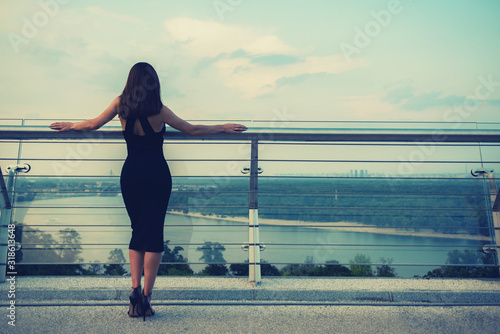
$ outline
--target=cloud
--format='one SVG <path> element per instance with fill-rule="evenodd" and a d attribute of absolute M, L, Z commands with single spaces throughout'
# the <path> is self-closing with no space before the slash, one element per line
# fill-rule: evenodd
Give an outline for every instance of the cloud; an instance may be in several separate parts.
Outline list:
<path fill-rule="evenodd" d="M 308 79 L 320 76 L 325 75 L 325 73 L 318 73 L 314 74 L 306 73 L 305 74 L 301 74 L 296 76 L 290 77 L 283 77 L 277 80 L 275 84 L 277 88 L 278 88 L 286 86 L 291 86 L 296 85 Z"/>
<path fill-rule="evenodd" d="M 192 56 L 214 57 L 222 53 L 231 53 L 240 50 L 255 55 L 284 54 L 296 54 L 297 50 L 287 45 L 276 36 L 269 34 L 260 34 L 249 28 L 240 27 L 235 25 L 228 25 L 217 22 L 209 21 L 204 21 L 188 18 L 174 18 L 163 23 L 167 31 L 176 42 L 180 42 L 179 47 L 189 52 Z"/>
<path fill-rule="evenodd" d="M 113 19 L 116 20 L 127 23 L 138 24 L 138 25 L 147 26 L 147 24 L 141 20 L 133 16 L 125 14 L 121 14 L 109 11 L 106 11 L 101 8 L 96 6 L 92 6 L 92 7 L 85 8 L 87 12 L 100 16 Z"/>
<path fill-rule="evenodd" d="M 492 100 L 488 100 L 487 103 L 492 106 L 499 106 L 500 104 L 500 99 L 494 99 Z"/>
<path fill-rule="evenodd" d="M 227 54 L 219 54 L 218 56 L 214 57 L 205 57 L 198 61 L 194 69 L 194 75 L 196 76 L 200 74 L 202 70 L 203 70 L 210 67 L 210 66 L 214 64 L 221 59 L 227 57 Z"/>
<path fill-rule="evenodd" d="M 414 96 L 414 88 L 408 86 L 408 87 L 401 88 L 395 89 L 389 92 L 382 100 L 391 104 L 397 104 L 405 100 Z"/>
<path fill-rule="evenodd" d="M 314 56 L 306 57 L 300 62 L 277 66 L 269 66 L 258 63 L 254 63 L 251 58 L 222 59 L 215 64 L 224 83 L 228 86 L 237 89 L 242 92 L 245 97 L 250 98 L 271 93 L 285 84 L 295 84 L 301 81 L 301 76 L 306 76 L 314 74 L 334 74 L 343 72 L 351 69 L 356 66 L 361 66 L 360 61 L 353 67 L 354 63 L 346 63 L 341 55 L 320 57 Z M 295 81 L 289 79 L 297 77 Z"/>
<path fill-rule="evenodd" d="M 304 61 L 300 57 L 288 55 L 278 54 L 274 55 L 265 55 L 267 56 L 254 57 L 252 60 L 253 63 L 256 63 L 268 66 L 276 66 L 292 64 Z"/>
<path fill-rule="evenodd" d="M 431 93 L 426 93 L 409 98 L 402 106 L 403 109 L 415 111 L 421 111 L 432 107 L 449 106 L 451 107 L 460 104 L 464 102 L 465 98 L 460 96 L 452 95 L 441 97 L 441 93 L 437 92 Z"/>
<path fill-rule="evenodd" d="M 217 22 L 196 20 L 189 18 L 177 18 L 165 21 L 165 28 L 173 39 L 172 43 L 188 57 L 198 59 L 194 72 L 197 76 L 204 70 L 211 69 L 224 85 L 240 92 L 244 97 L 249 98 L 268 95 L 274 92 L 280 87 L 300 83 L 304 77 L 316 74 L 335 74 L 366 65 L 362 59 L 347 63 L 342 55 L 316 56 L 310 56 L 287 44 L 275 35 L 259 32 L 253 29 L 234 25 L 228 25 Z"/>
<path fill-rule="evenodd" d="M 387 93 L 387 95 L 381 100 L 394 105 L 399 105 L 403 110 L 414 111 L 422 111 L 434 107 L 453 107 L 457 105 L 463 104 L 467 97 L 463 96 L 452 95 L 442 96 L 442 92 L 434 92 L 418 94 L 415 94 L 415 88 L 408 86 L 407 87 L 397 88 Z"/>

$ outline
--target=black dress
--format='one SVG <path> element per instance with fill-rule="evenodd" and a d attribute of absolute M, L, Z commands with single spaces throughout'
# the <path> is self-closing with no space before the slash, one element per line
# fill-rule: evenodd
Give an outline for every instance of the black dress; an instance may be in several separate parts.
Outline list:
<path fill-rule="evenodd" d="M 164 222 L 172 186 L 171 175 L 163 154 L 163 135 L 165 131 L 165 125 L 160 132 L 155 133 L 147 118 L 139 118 L 145 136 L 134 134 L 133 130 L 137 119 L 127 117 L 125 130 L 123 135 L 127 145 L 128 154 L 121 172 L 120 182 L 124 203 L 131 221 L 132 233 L 129 249 L 150 252 L 164 252 Z"/>

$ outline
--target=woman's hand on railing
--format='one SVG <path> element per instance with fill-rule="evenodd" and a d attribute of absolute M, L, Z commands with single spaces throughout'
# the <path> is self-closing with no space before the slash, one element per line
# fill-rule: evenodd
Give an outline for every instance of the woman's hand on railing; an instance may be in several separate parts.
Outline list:
<path fill-rule="evenodd" d="M 57 132 L 68 131 L 72 130 L 73 124 L 73 122 L 55 122 L 50 125 L 50 128 L 54 130 L 57 130 Z"/>
<path fill-rule="evenodd" d="M 230 133 L 240 133 L 248 129 L 247 128 L 247 127 L 243 125 L 239 124 L 231 123 L 227 123 L 222 126 L 223 128 L 223 132 Z"/>

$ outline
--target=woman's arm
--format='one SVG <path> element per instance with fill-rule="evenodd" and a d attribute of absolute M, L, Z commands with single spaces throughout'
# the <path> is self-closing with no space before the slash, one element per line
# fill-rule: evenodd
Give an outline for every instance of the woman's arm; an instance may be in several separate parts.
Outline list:
<path fill-rule="evenodd" d="M 72 130 L 77 131 L 84 131 L 97 130 L 105 124 L 113 119 L 118 113 L 118 107 L 120 98 L 118 97 L 112 101 L 112 102 L 104 112 L 102 112 L 99 116 L 95 118 L 80 122 L 56 122 L 50 125 L 50 128 L 59 132 L 64 131 L 68 131 Z"/>
<path fill-rule="evenodd" d="M 167 107 L 164 105 L 161 111 L 163 121 L 172 127 L 180 131 L 188 134 L 194 136 L 199 136 L 206 135 L 215 134 L 223 132 L 230 133 L 240 133 L 248 129 L 243 125 L 231 123 L 215 125 L 194 125 L 187 122 L 182 119 L 176 115 Z"/>

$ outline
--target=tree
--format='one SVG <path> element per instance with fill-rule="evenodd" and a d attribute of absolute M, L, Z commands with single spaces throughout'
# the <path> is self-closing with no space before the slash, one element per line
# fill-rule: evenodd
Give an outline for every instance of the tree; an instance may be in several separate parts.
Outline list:
<path fill-rule="evenodd" d="M 222 253 L 225 251 L 225 247 L 218 242 L 213 243 L 211 242 L 205 242 L 203 246 L 197 248 L 197 251 L 203 251 L 203 255 L 199 259 L 207 263 L 212 263 L 216 262 L 221 263 L 226 263 Z"/>
<path fill-rule="evenodd" d="M 197 248 L 197 251 L 203 252 L 203 254 L 200 258 L 200 260 L 206 262 L 204 263 L 209 263 L 200 273 L 213 276 L 225 276 L 228 272 L 228 268 L 222 263 L 227 263 L 222 254 L 225 250 L 225 247 L 219 243 L 205 242 L 203 246 Z"/>
<path fill-rule="evenodd" d="M 23 244 L 32 244 L 35 245 L 24 249 L 21 257 L 22 259 L 16 267 L 18 275 L 80 275 L 87 271 L 79 264 L 56 264 L 63 262 L 77 263 L 83 261 L 79 256 L 81 249 L 80 243 L 81 239 L 80 235 L 74 230 L 70 229 L 60 230 L 59 235 L 60 243 L 69 244 L 63 247 L 59 246 L 51 234 L 40 231 L 40 230 L 19 224 L 15 230 L 22 230 L 18 233 L 23 237 L 19 240 L 15 239 Z M 34 263 L 53 263 L 55 264 L 31 265 L 22 265 L 23 262 Z"/>
<path fill-rule="evenodd" d="M 350 265 L 350 269 L 353 276 L 373 276 L 373 271 L 371 266 L 367 265 Z M 358 254 L 354 257 L 355 258 L 350 260 L 350 263 L 359 264 L 370 264 L 372 259 L 368 256 L 362 254 Z"/>
<path fill-rule="evenodd" d="M 393 259 L 392 258 L 388 259 L 381 257 L 380 262 L 384 264 L 376 267 L 377 272 L 377 276 L 382 277 L 396 277 L 395 270 L 395 268 L 389 266 L 388 264 L 392 264 Z"/>
<path fill-rule="evenodd" d="M 474 278 L 496 278 L 500 277 L 498 267 L 484 267 L 479 265 L 484 264 L 495 264 L 495 259 L 494 254 L 483 254 L 480 249 L 476 251 L 466 250 L 462 252 L 457 250 L 452 251 L 447 254 L 448 258 L 446 262 L 448 264 L 460 265 L 458 266 L 443 266 L 427 273 L 424 277 L 428 278 L 439 277 L 451 277 Z M 460 264 L 464 264 L 461 267 Z"/>
<path fill-rule="evenodd" d="M 327 265 L 321 266 L 319 269 L 319 274 L 321 274 L 317 276 L 352 276 L 351 270 L 345 266 L 340 265 L 338 264 L 339 262 L 335 260 L 328 260 L 330 261 L 326 261 Z"/>
<path fill-rule="evenodd" d="M 99 275 L 102 270 L 103 269 L 101 263 L 100 265 L 99 261 L 95 261 L 95 262 L 89 265 L 89 268 L 84 270 L 84 274 L 87 275 Z"/>
<path fill-rule="evenodd" d="M 83 260 L 78 256 L 82 252 L 80 242 L 81 244 L 81 237 L 78 232 L 73 229 L 68 228 L 59 231 L 59 238 L 61 243 L 64 247 L 59 248 L 56 252 L 60 257 L 63 262 L 80 262 Z"/>
<path fill-rule="evenodd" d="M 236 276 L 249 276 L 249 269 L 248 260 L 245 260 L 246 264 L 231 264 L 229 268 L 229 269 L 232 274 Z"/>
<path fill-rule="evenodd" d="M 114 250 L 110 251 L 110 254 L 108 258 L 108 262 L 112 262 L 112 264 L 106 265 L 104 265 L 105 270 L 104 274 L 107 275 L 123 275 L 127 272 L 126 271 L 121 264 L 115 264 L 118 263 L 122 263 L 126 262 L 122 249 L 115 248 Z"/>
<path fill-rule="evenodd" d="M 167 244 L 171 241 L 167 240 L 164 245 L 165 245 L 165 249 L 161 260 L 162 262 L 177 263 L 181 264 L 161 264 L 158 271 L 158 275 L 193 275 L 193 270 L 186 264 L 188 260 L 178 253 L 184 250 L 181 246 L 176 246 L 172 251 Z"/>
<path fill-rule="evenodd" d="M 290 264 L 282 268 L 281 272 L 283 276 L 318 276 L 317 271 L 317 267 L 314 263 L 314 258 L 311 256 L 307 256 L 305 260 L 305 264 Z"/>
<path fill-rule="evenodd" d="M 279 269 L 277 267 L 270 264 L 266 263 L 266 261 L 261 261 L 261 275 L 264 276 L 281 276 Z"/>
<path fill-rule="evenodd" d="M 78 274 L 82 274 L 85 273 L 85 269 L 80 265 L 75 264 L 84 260 L 78 256 L 82 253 L 81 241 L 81 237 L 77 231 L 71 228 L 67 228 L 63 230 L 60 230 L 58 234 L 59 235 L 60 243 L 65 245 L 55 252 L 60 256 L 60 262 L 67 263 L 76 263 L 74 264 L 65 265 L 67 270 L 71 270 L 78 271 Z"/>
<path fill-rule="evenodd" d="M 308 256 L 305 261 L 305 264 L 290 264 L 284 267 L 280 272 L 285 276 L 352 276 L 351 271 L 346 267 L 338 264 L 339 262 L 335 260 L 326 261 L 326 265 L 315 265 L 313 257 Z"/>
<path fill-rule="evenodd" d="M 245 264 L 231 264 L 229 269 L 233 275 L 238 276 L 249 276 L 249 267 L 248 260 L 245 260 Z M 264 276 L 279 276 L 281 275 L 279 269 L 263 260 L 261 260 L 261 275 Z"/>

